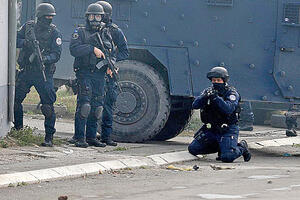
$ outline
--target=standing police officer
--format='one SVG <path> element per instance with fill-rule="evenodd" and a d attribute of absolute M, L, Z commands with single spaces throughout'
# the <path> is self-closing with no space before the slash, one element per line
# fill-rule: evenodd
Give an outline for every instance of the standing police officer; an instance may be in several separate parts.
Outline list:
<path fill-rule="evenodd" d="M 112 132 L 113 112 L 113 107 L 116 100 L 118 88 L 115 82 L 111 75 L 106 75 L 106 93 L 104 101 L 104 107 L 102 119 L 101 130 L 101 142 L 105 143 L 111 146 L 116 146 L 117 144 L 116 142 L 112 141 L 110 136 Z M 116 62 L 127 59 L 129 55 L 128 47 L 126 38 L 121 30 L 116 24 L 112 23 L 112 6 L 108 2 L 104 1 L 98 1 L 97 3 L 103 7 L 105 14 L 103 20 L 107 29 L 108 27 L 110 34 L 111 32 L 112 39 L 116 48 L 116 55 Z"/>
<path fill-rule="evenodd" d="M 97 35 L 99 32 L 104 13 L 103 7 L 98 4 L 90 4 L 87 9 L 86 14 L 86 27 L 80 27 L 73 33 L 70 45 L 70 54 L 75 57 L 74 66 L 74 71 L 75 71 L 78 84 L 78 88 L 77 105 L 75 117 L 75 134 L 72 139 L 76 146 L 85 148 L 89 146 L 104 147 L 105 145 L 96 139 L 97 122 L 102 116 L 104 93 L 104 78 L 107 68 L 106 66 L 98 67 L 97 65 L 105 56 L 103 52 L 96 46 L 97 40 Z"/>
<path fill-rule="evenodd" d="M 204 124 L 195 134 L 195 138 L 188 148 L 189 152 L 194 155 L 215 153 L 218 152 L 218 156 L 217 160 L 220 160 L 224 162 L 233 162 L 234 160 L 242 155 L 244 157 L 244 161 L 248 162 L 251 158 L 246 141 L 242 140 L 239 144 L 238 139 L 239 130 L 237 124 L 238 120 L 240 95 L 238 93 L 235 88 L 232 87 L 227 84 L 229 77 L 227 70 L 222 67 L 213 67 L 207 75 L 207 78 L 212 81 L 212 86 L 204 90 L 200 96 L 196 98 L 192 105 L 193 109 L 201 109 L 201 119 Z"/>
<path fill-rule="evenodd" d="M 62 37 L 56 26 L 52 24 L 52 18 L 56 15 L 55 8 L 50 3 L 41 3 L 36 10 L 37 21 L 29 21 L 25 23 L 17 33 L 17 48 L 21 48 L 18 60 L 19 67 L 21 68 L 16 81 L 15 92 L 14 115 L 14 125 L 17 130 L 23 128 L 23 110 L 22 103 L 26 96 L 32 86 L 36 88 L 41 100 L 41 110 L 45 118 L 44 127 L 45 125 L 45 142 L 41 144 L 44 146 L 53 146 L 53 135 L 56 131 L 55 126 L 56 117 L 53 105 L 56 100 L 56 94 L 54 88 L 53 75 L 55 71 L 55 63 L 59 61 L 62 49 Z M 42 57 L 42 63 L 46 66 L 43 72 L 43 68 L 38 60 L 38 56 L 35 52 L 34 42 L 39 46 Z"/>

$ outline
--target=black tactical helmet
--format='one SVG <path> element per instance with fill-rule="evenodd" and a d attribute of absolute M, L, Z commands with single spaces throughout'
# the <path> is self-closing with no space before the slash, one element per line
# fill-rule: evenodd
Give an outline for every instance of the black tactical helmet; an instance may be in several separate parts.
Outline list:
<path fill-rule="evenodd" d="M 54 6 L 48 3 L 43 3 L 39 4 L 36 10 L 36 17 L 39 18 L 43 16 L 55 16 L 56 14 Z"/>
<path fill-rule="evenodd" d="M 112 8 L 111 4 L 107 3 L 109 2 L 103 1 L 100 1 L 96 2 L 96 3 L 102 6 L 104 10 L 105 14 L 111 16 L 112 14 Z"/>
<path fill-rule="evenodd" d="M 96 3 L 91 4 L 89 5 L 85 14 L 87 15 L 92 14 L 96 14 L 96 15 L 100 14 L 101 15 L 105 14 L 104 11 L 103 7 L 100 5 Z"/>
<path fill-rule="evenodd" d="M 212 78 L 222 78 L 224 82 L 227 82 L 229 78 L 229 75 L 227 69 L 223 67 L 215 67 L 211 69 L 207 74 L 207 78 L 210 80 L 212 80 Z"/>

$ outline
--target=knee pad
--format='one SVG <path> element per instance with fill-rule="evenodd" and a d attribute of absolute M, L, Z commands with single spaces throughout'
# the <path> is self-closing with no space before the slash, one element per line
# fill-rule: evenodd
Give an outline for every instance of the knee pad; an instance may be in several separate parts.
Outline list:
<path fill-rule="evenodd" d="M 189 153 L 195 156 L 197 156 L 198 155 L 194 147 L 192 147 L 194 146 L 190 144 L 188 147 L 188 149 Z"/>
<path fill-rule="evenodd" d="M 54 110 L 53 105 L 47 104 L 43 104 L 41 107 L 41 111 L 43 115 L 47 118 L 53 117 L 51 116 L 54 114 Z"/>
<path fill-rule="evenodd" d="M 225 153 L 221 153 L 221 156 L 220 157 L 222 162 L 228 163 L 232 163 L 235 159 L 235 154 L 231 152 L 227 152 Z"/>
<path fill-rule="evenodd" d="M 80 110 L 80 116 L 85 119 L 88 118 L 91 108 L 91 105 L 88 103 L 84 103 L 86 104 L 81 105 Z"/>
<path fill-rule="evenodd" d="M 103 106 L 100 106 L 96 107 L 96 108 L 94 113 L 97 120 L 101 119 L 103 111 Z"/>

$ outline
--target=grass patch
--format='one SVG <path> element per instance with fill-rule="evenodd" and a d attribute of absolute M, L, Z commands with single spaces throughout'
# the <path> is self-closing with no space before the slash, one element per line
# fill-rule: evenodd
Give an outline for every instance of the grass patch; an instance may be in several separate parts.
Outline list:
<path fill-rule="evenodd" d="M 5 148 L 19 146 L 28 146 L 41 145 L 41 144 L 44 140 L 44 135 L 39 134 L 35 134 L 36 129 L 27 126 L 20 130 L 12 129 L 8 134 L 8 135 L 1 139 L 0 140 L 0 148 Z M 53 142 L 54 144 L 60 146 L 58 145 L 66 144 L 66 140 L 65 140 L 58 138 L 54 138 Z"/>
<path fill-rule="evenodd" d="M 126 151 L 128 149 L 125 147 L 117 147 L 112 150 L 113 151 Z"/>
<path fill-rule="evenodd" d="M 191 119 L 185 128 L 180 135 L 181 136 L 188 136 L 193 137 L 195 132 L 199 130 L 202 126 L 203 125 L 202 121 L 198 118 L 196 117 L 192 117 Z"/>
<path fill-rule="evenodd" d="M 73 94 L 72 90 L 62 86 L 61 89 L 60 87 L 56 93 L 57 97 L 56 103 L 55 101 L 54 105 L 61 106 L 66 106 L 68 116 L 73 116 L 76 110 L 76 95 Z M 23 103 L 28 104 L 38 104 L 40 101 L 39 95 L 34 87 L 32 87 L 30 91 L 30 93 L 28 93 Z M 31 111 L 26 112 L 29 114 L 36 114 L 40 112 Z"/>
<path fill-rule="evenodd" d="M 294 147 L 300 148 L 300 144 L 293 144 L 293 148 Z"/>
<path fill-rule="evenodd" d="M 75 113 L 76 109 L 76 98 L 77 96 L 73 94 L 72 90 L 65 88 L 67 87 L 62 87 L 62 88 L 58 90 L 56 94 L 57 94 L 57 102 L 56 100 L 55 105 L 66 106 L 67 110 L 68 113 L 73 114 Z"/>
<path fill-rule="evenodd" d="M 185 131 L 196 131 L 201 128 L 201 127 L 203 124 L 199 118 L 197 118 L 193 117 L 188 124 L 184 130 Z"/>

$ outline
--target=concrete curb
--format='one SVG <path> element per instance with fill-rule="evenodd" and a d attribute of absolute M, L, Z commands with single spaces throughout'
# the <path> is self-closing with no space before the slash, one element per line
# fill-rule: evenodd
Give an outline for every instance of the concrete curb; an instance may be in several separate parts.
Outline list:
<path fill-rule="evenodd" d="M 278 139 L 268 140 L 257 142 L 252 142 L 248 144 L 250 149 L 260 149 L 268 147 L 276 147 L 280 146 L 289 145 L 300 144 L 300 136 L 296 136 L 298 137 L 290 137 Z"/>
<path fill-rule="evenodd" d="M 92 163 L 89 163 L 67 166 L 52 168 L 30 171 L 24 172 L 20 172 L 8 174 L 0 174 L 0 188 L 5 187 L 12 187 L 20 185 L 32 184 L 41 182 L 59 180 L 68 178 L 72 178 L 83 177 L 89 175 L 93 175 L 100 174 L 103 172 L 113 170 L 117 170 L 129 168 L 135 168 L 147 166 L 151 167 L 156 166 L 173 163 L 175 162 L 190 161 L 198 159 L 204 156 L 194 156 L 186 151 L 179 152 L 161 154 L 157 154 L 145 157 L 132 157 L 124 159 L 115 160 Z"/>
<path fill-rule="evenodd" d="M 179 162 L 196 160 L 203 157 L 202 155 L 196 156 L 192 155 L 186 151 L 182 151 L 178 152 L 160 154 L 156 154 L 144 157 L 131 157 L 123 159 L 99 162 L 91 163 L 87 163 L 75 165 L 52 168 L 31 171 L 23 172 L 19 172 L 8 174 L 0 174 L 0 188 L 14 186 L 38 183 L 48 181 L 60 180 L 62 179 L 84 177 L 88 175 L 96 175 L 106 171 L 123 169 L 130 168 L 135 168 L 148 166 L 149 167 L 164 165 Z M 249 142 L 249 149 L 261 149 L 267 147 L 273 147 L 287 145 L 300 144 L 300 136 L 296 137 L 293 137 L 269 140 L 262 141 L 258 142 Z"/>

